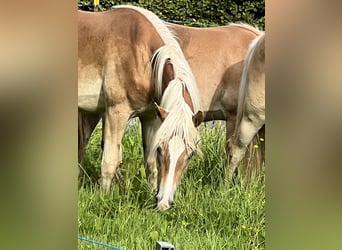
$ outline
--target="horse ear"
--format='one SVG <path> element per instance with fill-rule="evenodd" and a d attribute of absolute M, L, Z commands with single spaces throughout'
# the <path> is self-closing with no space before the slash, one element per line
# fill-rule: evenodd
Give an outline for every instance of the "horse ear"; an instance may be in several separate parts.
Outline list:
<path fill-rule="evenodd" d="M 167 87 L 170 81 L 174 79 L 174 70 L 173 65 L 170 59 L 167 59 L 165 62 L 163 72 L 162 85 L 162 89 L 163 93 L 164 91 Z"/>
<path fill-rule="evenodd" d="M 203 113 L 202 111 L 198 111 L 192 118 L 193 120 L 193 124 L 194 122 L 195 127 L 198 127 L 202 122 L 204 118 Z"/>
<path fill-rule="evenodd" d="M 168 112 L 157 104 L 157 103 L 154 102 L 155 110 L 158 116 L 161 120 L 162 121 L 164 121 L 166 118 L 168 114 Z"/>

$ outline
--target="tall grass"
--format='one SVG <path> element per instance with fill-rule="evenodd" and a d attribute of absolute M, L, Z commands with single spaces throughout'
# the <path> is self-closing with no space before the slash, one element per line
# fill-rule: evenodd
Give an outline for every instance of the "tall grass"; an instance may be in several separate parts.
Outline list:
<path fill-rule="evenodd" d="M 202 141 L 202 156 L 196 155 L 191 160 L 187 171 L 177 190 L 174 207 L 165 212 L 159 212 L 154 209 L 154 194 L 146 180 L 144 168 L 140 127 L 139 123 L 134 123 L 127 128 L 123 141 L 123 162 L 121 166 L 121 172 L 124 177 L 124 182 L 120 184 L 115 183 L 108 194 L 101 191 L 96 182 L 97 177 L 100 172 L 101 152 L 100 144 L 101 138 L 100 127 L 95 131 L 87 149 L 85 161 L 83 167 L 86 174 L 82 175 L 79 181 L 78 223 L 79 235 L 118 246 L 125 249 L 154 249 L 157 240 L 169 241 L 178 249 L 265 249 L 265 188 L 264 173 L 260 176 L 254 177 L 248 185 L 242 185 L 239 181 L 233 185 L 225 185 L 222 178 L 225 164 L 224 144 L 225 140 L 225 128 L 221 124 L 209 125 L 201 125 L 200 130 Z M 79 249 L 104 249 L 98 246 L 85 242 L 79 241 Z"/>

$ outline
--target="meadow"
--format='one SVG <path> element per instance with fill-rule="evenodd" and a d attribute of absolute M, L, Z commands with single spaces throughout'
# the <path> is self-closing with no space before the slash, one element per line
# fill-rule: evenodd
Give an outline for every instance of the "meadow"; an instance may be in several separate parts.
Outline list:
<path fill-rule="evenodd" d="M 79 180 L 78 195 L 78 231 L 80 236 L 114 245 L 126 250 L 144 249 L 155 249 L 156 241 L 167 241 L 173 244 L 177 250 L 186 249 L 234 249 L 238 250 L 251 249 L 265 249 L 265 171 L 259 176 L 253 177 L 248 184 L 244 184 L 239 177 L 234 184 L 223 182 L 223 174 L 225 163 L 224 145 L 225 141 L 225 127 L 220 123 L 203 124 L 199 127 L 202 143 L 202 155 L 195 155 L 190 162 L 187 170 L 177 190 L 174 206 L 169 211 L 161 212 L 154 209 L 155 201 L 154 194 L 146 179 L 144 167 L 140 127 L 140 123 L 133 123 L 127 127 L 123 140 L 123 162 L 120 167 L 123 178 L 115 182 L 109 193 L 103 193 L 97 183 L 97 178 L 100 172 L 101 156 L 101 132 L 99 127 L 95 130 L 87 149 L 85 160 L 80 169 L 81 176 Z M 106 248 L 79 240 L 79 249 L 106 249 Z"/>

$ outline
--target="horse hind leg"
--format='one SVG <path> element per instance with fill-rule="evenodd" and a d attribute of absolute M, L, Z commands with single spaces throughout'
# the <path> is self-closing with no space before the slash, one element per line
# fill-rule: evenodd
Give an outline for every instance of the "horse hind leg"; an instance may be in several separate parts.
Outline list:
<path fill-rule="evenodd" d="M 79 111 L 78 114 L 78 161 L 81 165 L 84 156 L 85 150 L 91 136 L 91 135 L 95 128 L 101 117 L 101 115 L 97 114 L 84 113 Z"/>
<path fill-rule="evenodd" d="M 243 174 L 243 178 L 248 182 L 251 180 L 252 176 L 259 176 L 262 172 L 263 164 L 265 161 L 265 142 L 264 144 L 265 136 L 265 126 L 262 126 L 258 132 L 253 138 L 251 142 L 247 147 L 247 152 L 246 150 L 245 156 L 242 160 L 242 163 L 244 167 Z"/>
<path fill-rule="evenodd" d="M 105 191 L 109 191 L 111 184 L 113 178 L 116 173 L 117 168 L 120 163 L 122 159 L 121 146 L 121 142 L 125 129 L 128 120 L 131 112 L 125 105 L 109 106 L 106 111 L 104 116 L 105 120 L 105 125 L 103 129 L 103 140 L 104 140 L 102 161 L 101 172 L 101 186 Z"/>
<path fill-rule="evenodd" d="M 259 130 L 261 126 L 257 125 L 251 120 L 247 117 L 243 117 L 238 129 L 237 128 L 237 133 L 233 138 L 229 140 L 228 145 L 229 158 L 228 175 L 229 180 L 231 180 L 238 166 L 245 154 L 248 145 Z"/>

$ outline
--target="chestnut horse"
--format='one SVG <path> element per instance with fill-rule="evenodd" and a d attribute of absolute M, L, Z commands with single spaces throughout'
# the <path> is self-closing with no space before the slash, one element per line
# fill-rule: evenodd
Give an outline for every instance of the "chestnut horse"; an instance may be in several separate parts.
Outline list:
<path fill-rule="evenodd" d="M 151 12 L 141 8 L 130 6 L 117 6 L 111 11 L 94 13 L 78 11 L 78 99 L 79 121 L 79 157 L 82 158 L 84 147 L 87 143 L 91 133 L 101 116 L 104 120 L 103 135 L 103 150 L 101 172 L 101 186 L 108 191 L 113 177 L 122 158 L 121 153 L 121 142 L 127 121 L 132 117 L 151 117 L 152 121 L 146 133 L 153 143 L 150 151 L 149 162 L 153 165 L 153 169 L 164 170 L 151 173 L 157 176 L 159 181 L 158 208 L 164 210 L 169 208 L 187 162 L 187 158 L 198 148 L 198 132 L 195 126 L 201 122 L 203 116 L 201 110 L 199 96 L 195 79 L 179 45 L 173 35 L 162 21 Z"/>
<path fill-rule="evenodd" d="M 238 96 L 241 76 L 243 68 L 243 63 L 250 44 L 262 32 L 252 26 L 245 24 L 232 24 L 224 26 L 205 28 L 200 28 L 190 27 L 169 23 L 166 25 L 176 37 L 179 43 L 195 77 L 200 93 L 202 107 L 204 114 L 204 121 L 221 120 L 226 121 L 226 136 L 227 142 L 234 132 L 238 101 Z M 153 118 L 147 115 L 139 116 L 141 122 L 143 139 L 144 155 L 147 173 L 152 173 L 150 179 L 155 180 L 158 170 L 149 161 L 151 146 L 149 131 L 153 123 Z M 253 156 L 255 160 L 254 165 L 251 169 L 260 172 L 264 155 L 263 150 L 259 150 Z M 259 143 L 257 135 L 251 144 L 250 149 L 255 144 Z M 227 155 L 229 151 L 227 143 L 226 148 Z M 250 163 L 250 160 L 245 161 Z M 250 173 L 245 174 L 250 176 Z"/>
<path fill-rule="evenodd" d="M 234 172 L 245 153 L 247 146 L 265 123 L 265 33 L 263 33 L 252 41 L 248 50 L 244 64 L 239 93 L 239 97 L 237 113 L 237 117 L 234 135 L 231 138 L 228 143 L 228 151 L 230 156 L 229 173 L 229 177 L 231 178 Z"/>
<path fill-rule="evenodd" d="M 201 102 L 204 113 L 204 121 L 218 120 L 222 120 L 226 121 L 226 141 L 233 135 L 235 126 L 238 101 L 239 97 L 238 95 L 244 60 L 251 42 L 262 33 L 254 27 L 246 24 L 232 24 L 223 26 L 204 28 L 189 27 L 175 24 L 168 23 L 168 27 L 176 37 L 190 66 L 195 77 L 200 92 Z M 251 174 L 247 171 L 256 172 L 260 172 L 264 159 L 264 145 L 262 141 L 259 150 L 253 149 L 253 145 L 260 143 L 257 135 L 253 140 L 249 147 L 249 151 L 256 150 L 252 156 L 248 155 L 244 161 L 245 173 L 246 177 Z M 148 127 L 148 120 L 141 119 L 143 134 L 143 141 L 148 140 L 144 134 L 145 127 Z M 264 130 L 261 130 L 261 137 L 264 137 Z M 226 148 L 227 155 L 229 151 L 227 143 Z M 248 164 L 252 165 L 247 168 Z"/>

